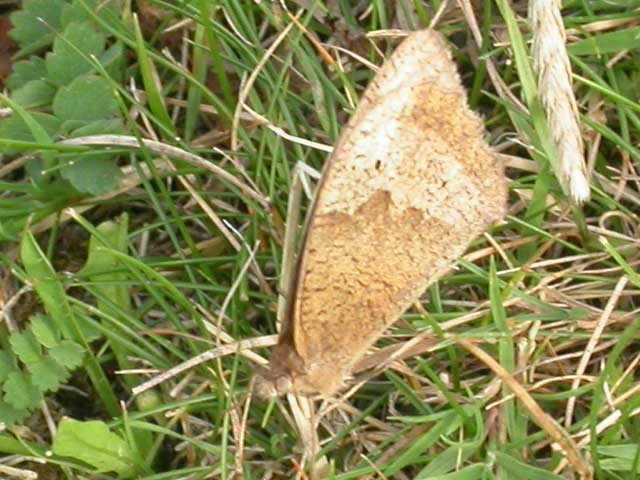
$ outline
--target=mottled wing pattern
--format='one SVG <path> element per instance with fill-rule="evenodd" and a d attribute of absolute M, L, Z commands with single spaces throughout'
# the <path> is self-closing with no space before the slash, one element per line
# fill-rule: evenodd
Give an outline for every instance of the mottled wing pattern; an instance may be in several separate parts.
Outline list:
<path fill-rule="evenodd" d="M 472 240 L 504 215 L 507 190 L 502 168 L 483 138 L 483 123 L 467 106 L 465 92 L 450 53 L 440 35 L 431 30 L 411 33 L 399 46 L 368 87 L 326 167 L 315 198 L 290 298 L 288 313 L 279 342 L 272 356 L 269 377 L 272 392 L 332 395 L 340 388 L 353 366 L 382 334 L 464 251 Z"/>

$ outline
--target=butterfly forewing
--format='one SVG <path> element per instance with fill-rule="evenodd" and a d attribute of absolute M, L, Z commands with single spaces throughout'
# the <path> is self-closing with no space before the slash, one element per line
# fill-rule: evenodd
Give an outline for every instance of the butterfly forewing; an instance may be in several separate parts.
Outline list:
<path fill-rule="evenodd" d="M 450 54 L 440 36 L 432 31 L 413 32 L 397 49 L 368 87 L 326 166 L 316 194 L 290 295 L 288 313 L 280 340 L 272 358 L 270 378 L 274 383 L 273 391 L 293 390 L 299 393 L 331 395 L 339 389 L 355 364 L 382 334 L 423 292 L 430 282 L 446 271 L 476 237 L 504 214 L 506 199 L 506 185 L 501 166 L 483 139 L 482 121 L 466 106 L 466 96 Z"/>

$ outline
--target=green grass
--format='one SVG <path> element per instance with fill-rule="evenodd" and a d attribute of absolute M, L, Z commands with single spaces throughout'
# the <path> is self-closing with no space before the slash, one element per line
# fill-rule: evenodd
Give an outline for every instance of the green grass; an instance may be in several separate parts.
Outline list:
<path fill-rule="evenodd" d="M 81 147 L 59 143 L 74 133 L 44 126 L 40 111 L 51 113 L 50 103 L 26 108 L 13 102 L 12 89 L 0 99 L 24 124 L 0 126 L 0 227 L 3 303 L 0 325 L 0 384 L 11 369 L 33 380 L 32 365 L 65 340 L 83 347 L 83 363 L 40 398 L 26 385 L 9 390 L 35 405 L 0 432 L 0 451 L 18 468 L 52 472 L 53 478 L 116 478 L 118 473 L 144 479 L 215 478 L 306 478 L 314 468 L 304 452 L 315 454 L 330 478 L 557 479 L 563 456 L 520 398 L 515 398 L 489 367 L 455 342 L 454 336 L 472 341 L 498 362 L 573 439 L 600 479 L 632 479 L 640 472 L 639 388 L 637 373 L 640 320 L 638 143 L 640 130 L 638 26 L 639 1 L 565 1 L 563 10 L 586 149 L 593 156 L 592 200 L 582 208 L 571 207 L 548 167 L 554 157 L 531 66 L 524 2 L 497 1 L 476 12 L 485 42 L 478 55 L 468 25 L 453 1 L 436 27 L 450 39 L 473 106 L 484 115 L 488 139 L 504 153 L 530 161 L 506 169 L 511 182 L 509 217 L 489 233 L 502 252 L 459 261 L 459 268 L 429 288 L 420 307 L 410 311 L 377 345 L 384 348 L 420 336 L 438 346 L 431 351 L 385 367 L 352 396 L 318 419 L 318 446 L 298 430 L 292 403 L 284 399 L 271 402 L 249 397 L 250 382 L 269 349 L 235 351 L 189 369 L 136 396 L 134 387 L 217 346 L 275 334 L 277 291 L 292 174 L 297 161 L 321 170 L 327 154 L 294 138 L 333 146 L 373 72 L 349 55 L 340 54 L 340 68 L 328 64 L 309 39 L 314 36 L 335 59 L 338 45 L 376 64 L 392 51 L 394 41 L 361 37 L 365 32 L 394 28 L 426 28 L 442 1 L 365 2 L 370 8 L 355 11 L 351 1 L 286 2 L 296 15 L 298 3 L 313 5 L 298 16 L 308 33 L 293 25 L 275 52 L 263 60 L 266 51 L 292 21 L 276 2 L 148 1 L 161 15 L 119 7 L 109 17 L 92 1 L 74 0 L 81 13 L 122 55 L 92 57 L 78 44 L 69 51 L 111 90 L 120 124 L 114 133 L 157 142 L 180 150 L 88 143 Z M 86 191 L 74 190 L 58 176 L 79 158 L 121 171 L 116 187 L 100 192 L 102 177 L 90 172 L 74 178 Z M 613 300 L 612 312 L 577 386 L 573 384 L 580 360 L 606 307 Z M 498 95 L 486 71 L 487 58 L 496 64 L 500 77 L 530 113 Z M 108 427 L 73 431 L 69 422 L 55 443 L 51 425 L 60 427 L 64 415 L 79 420 L 100 420 Z M 63 46 L 60 0 L 44 15 Z M 53 338 L 32 326 L 33 314 L 46 313 Z M 16 352 L 16 334 L 29 331 L 38 338 Z M 233 182 L 201 167 L 201 158 L 234 176 Z M 241 91 L 249 108 L 270 122 L 266 124 L 244 109 L 235 114 Z M 469 253 L 491 247 L 486 238 L 478 238 Z M 108 439 L 124 446 L 116 453 L 101 449 Z M 567 403 L 575 398 L 573 419 L 566 421 Z M 43 55 L 53 47 L 34 45 L 34 52 Z M 630 281 L 613 294 L 622 274 Z M 259 67 L 250 89 L 242 90 Z"/>

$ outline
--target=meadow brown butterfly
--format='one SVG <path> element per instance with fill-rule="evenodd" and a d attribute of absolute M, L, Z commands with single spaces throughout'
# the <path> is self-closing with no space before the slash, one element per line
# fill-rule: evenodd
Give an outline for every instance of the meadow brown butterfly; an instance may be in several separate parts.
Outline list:
<path fill-rule="evenodd" d="M 507 190 L 503 169 L 492 150 L 483 140 L 482 120 L 467 107 L 466 94 L 449 51 L 440 35 L 430 29 L 409 34 L 382 67 L 366 90 L 325 167 L 310 210 L 301 250 L 288 294 L 286 313 L 277 345 L 271 356 L 269 370 L 260 378 L 259 391 L 266 396 L 293 392 L 298 394 L 331 396 L 341 388 L 354 365 L 383 333 L 424 291 L 428 285 L 442 275 L 465 250 L 472 240 L 505 214 Z"/>

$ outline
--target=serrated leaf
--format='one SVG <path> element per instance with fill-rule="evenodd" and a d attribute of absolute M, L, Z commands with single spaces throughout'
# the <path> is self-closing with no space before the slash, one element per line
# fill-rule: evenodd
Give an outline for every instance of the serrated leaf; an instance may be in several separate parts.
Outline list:
<path fill-rule="evenodd" d="M 61 173 L 62 177 L 69 181 L 78 191 L 95 195 L 101 195 L 115 190 L 122 175 L 120 168 L 116 164 L 112 155 L 99 153 L 94 155 L 78 155 L 73 163 L 66 166 L 61 169 Z"/>
<path fill-rule="evenodd" d="M 77 78 L 92 71 L 93 67 L 87 57 L 94 55 L 98 57 L 105 49 L 105 36 L 95 30 L 90 22 L 73 22 L 68 25 L 61 36 L 56 38 L 54 42 L 53 51 L 46 56 L 46 64 L 49 80 L 55 84 L 61 86 L 67 85 Z"/>
<path fill-rule="evenodd" d="M 20 256 L 28 277 L 32 283 L 36 292 L 43 303 L 47 312 L 56 326 L 66 338 L 73 338 L 70 326 L 75 324 L 74 314 L 68 302 L 64 288 L 49 260 L 39 246 L 31 233 L 27 231 L 22 238 Z"/>
<path fill-rule="evenodd" d="M 49 349 L 56 347 L 59 343 L 59 334 L 55 329 L 53 324 L 49 318 L 40 314 L 36 314 L 31 317 L 29 328 L 40 344 Z"/>
<path fill-rule="evenodd" d="M 109 82 L 103 78 L 91 75 L 85 75 L 74 80 L 66 87 L 60 88 L 53 101 L 53 113 L 62 121 L 79 121 L 87 123 L 112 117 L 118 113 L 118 105 L 114 96 Z"/>
<path fill-rule="evenodd" d="M 48 353 L 58 364 L 70 370 L 74 369 L 82 364 L 85 351 L 82 346 L 75 342 L 70 340 L 62 340 L 60 344 L 50 349 Z"/>
<path fill-rule="evenodd" d="M 18 371 L 14 371 L 9 374 L 3 386 L 4 397 L 4 401 L 17 409 L 31 409 L 37 407 L 40 403 L 42 399 L 42 394 L 30 381 L 29 377 Z"/>
<path fill-rule="evenodd" d="M 37 243 L 32 233 L 28 229 L 23 233 L 20 248 L 20 256 L 27 276 L 44 305 L 46 310 L 64 337 L 73 339 L 86 346 L 86 337 L 74 311 L 68 301 L 65 290 L 49 260 Z M 86 363 L 86 370 L 92 383 L 96 386 L 99 394 L 108 412 L 112 415 L 117 415 L 119 410 L 117 399 L 112 389 L 104 388 L 108 381 L 101 366 L 93 355 L 89 354 Z M 60 364 L 65 365 L 61 360 Z"/>
<path fill-rule="evenodd" d="M 94 466 L 96 472 L 115 472 L 121 475 L 130 477 L 135 475 L 133 454 L 127 442 L 115 433 L 111 432 L 105 423 L 100 421 L 81 421 L 65 418 L 60 423 L 51 450 L 57 455 L 73 458 Z"/>
<path fill-rule="evenodd" d="M 51 28 L 59 30 L 61 26 L 60 22 L 61 18 L 62 8 L 65 3 L 65 0 L 24 0 L 21 10 L 11 14 L 10 19 L 13 27 L 9 34 L 9 36 L 18 42 L 22 49 L 42 47 L 50 43 L 53 36 Z"/>
<path fill-rule="evenodd" d="M 15 90 L 23 86 L 29 81 L 45 79 L 47 75 L 46 66 L 44 59 L 40 57 L 33 57 L 30 59 L 16 62 L 12 65 L 13 71 L 6 81 L 6 85 L 9 90 Z"/>
<path fill-rule="evenodd" d="M 21 422 L 28 417 L 30 413 L 28 409 L 17 409 L 12 406 L 6 402 L 0 401 L 0 426 L 10 427 Z"/>
<path fill-rule="evenodd" d="M 13 101 L 19 104 L 25 108 L 32 108 L 50 104 L 56 91 L 55 87 L 53 86 L 45 80 L 33 80 L 28 82 L 20 88 L 14 91 L 10 97 Z"/>
<path fill-rule="evenodd" d="M 120 10 L 117 2 L 100 0 L 84 0 L 81 2 L 93 10 L 101 19 L 109 21 L 113 24 L 119 20 Z M 65 5 L 62 11 L 61 20 L 63 27 L 73 22 L 82 21 L 94 21 L 82 5 L 78 0 L 72 2 Z"/>
<path fill-rule="evenodd" d="M 28 331 L 12 333 L 9 338 L 9 342 L 11 345 L 13 351 L 23 363 L 27 364 L 39 362 L 42 358 L 40 345 L 32 332 L 27 330 Z"/>
<path fill-rule="evenodd" d="M 37 363 L 29 364 L 27 367 L 31 374 L 31 380 L 33 385 L 38 388 L 41 392 L 54 391 L 58 389 L 61 383 L 65 382 L 69 376 L 69 371 L 64 368 L 51 358 L 43 357 L 43 359 Z"/>
<path fill-rule="evenodd" d="M 12 355 L 8 352 L 0 349 L 0 383 L 2 383 L 12 371 L 16 370 L 16 367 L 14 363 Z"/>

